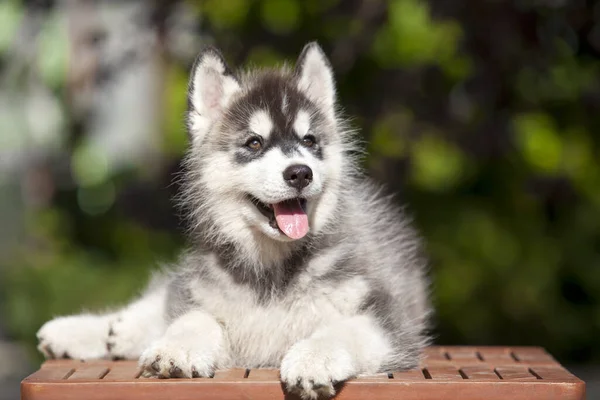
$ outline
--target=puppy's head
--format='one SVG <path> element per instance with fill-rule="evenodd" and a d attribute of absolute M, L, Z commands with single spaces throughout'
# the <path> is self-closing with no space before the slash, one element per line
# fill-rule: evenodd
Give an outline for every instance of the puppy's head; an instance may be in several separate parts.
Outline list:
<path fill-rule="evenodd" d="M 317 233 L 330 221 L 337 202 L 337 190 L 344 175 L 350 173 L 350 166 L 344 164 L 344 140 L 335 111 L 335 85 L 331 67 L 321 48 L 315 43 L 309 43 L 302 51 L 293 70 L 286 68 L 252 71 L 237 75 L 230 70 L 220 52 L 213 48 L 206 48 L 199 56 L 192 71 L 189 87 L 188 129 L 191 141 L 191 167 L 199 197 L 197 213 L 208 216 L 217 230 L 236 240 L 248 240 L 257 234 L 261 237 L 284 242 L 300 240 L 310 233 Z"/>

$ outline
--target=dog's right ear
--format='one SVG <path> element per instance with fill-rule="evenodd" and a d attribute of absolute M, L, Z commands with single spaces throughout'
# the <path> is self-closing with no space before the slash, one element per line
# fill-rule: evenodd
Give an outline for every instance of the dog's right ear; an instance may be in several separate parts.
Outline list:
<path fill-rule="evenodd" d="M 220 117 L 235 93 L 241 89 L 239 83 L 227 65 L 220 51 L 212 47 L 208 47 L 201 51 L 192 68 L 188 89 L 188 111 L 187 118 L 189 135 L 193 141 L 201 141 L 214 122 Z"/>

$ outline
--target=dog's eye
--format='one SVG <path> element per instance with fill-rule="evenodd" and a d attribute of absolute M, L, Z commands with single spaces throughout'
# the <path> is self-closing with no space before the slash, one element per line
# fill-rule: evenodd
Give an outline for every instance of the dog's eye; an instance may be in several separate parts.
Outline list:
<path fill-rule="evenodd" d="M 262 147 L 262 143 L 259 137 L 251 137 L 245 144 L 245 146 L 250 149 L 256 151 L 261 149 Z"/>
<path fill-rule="evenodd" d="M 316 140 L 314 136 L 312 135 L 306 135 L 302 140 L 303 145 L 307 147 L 312 147 L 316 144 Z"/>

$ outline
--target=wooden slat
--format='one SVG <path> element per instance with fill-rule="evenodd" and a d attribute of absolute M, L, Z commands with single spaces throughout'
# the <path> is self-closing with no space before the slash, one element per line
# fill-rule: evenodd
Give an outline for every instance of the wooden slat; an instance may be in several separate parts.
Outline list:
<path fill-rule="evenodd" d="M 544 349 L 540 348 L 533 347 L 531 348 L 526 348 L 514 349 L 513 353 L 517 358 L 519 362 L 526 363 L 554 363 L 555 361 Z"/>
<path fill-rule="evenodd" d="M 479 363 L 481 360 L 478 358 L 476 349 L 472 348 L 460 348 L 458 349 L 451 349 L 447 352 L 449 356 L 451 361 L 462 363 L 470 362 L 471 363 Z"/>
<path fill-rule="evenodd" d="M 427 368 L 427 371 L 431 377 L 431 380 L 440 381 L 450 381 L 463 380 L 463 378 L 460 374 L 457 368 L 453 366 L 432 366 Z"/>
<path fill-rule="evenodd" d="M 42 364 L 41 368 L 50 368 L 60 366 L 64 366 L 66 365 L 71 367 L 72 368 L 76 365 L 82 364 L 82 362 L 77 360 L 67 359 L 53 359 L 51 360 L 47 360 Z"/>
<path fill-rule="evenodd" d="M 280 380 L 279 371 L 275 369 L 250 369 L 247 380 L 248 379 L 252 381 L 269 381 L 274 382 L 272 381 L 279 382 Z"/>
<path fill-rule="evenodd" d="M 503 380 L 512 381 L 534 381 L 538 379 L 535 376 L 529 372 L 527 367 L 514 366 L 516 367 L 497 367 L 496 371 L 500 376 Z"/>
<path fill-rule="evenodd" d="M 361 385 L 350 385 L 339 392 L 335 400 L 362 400 L 366 399 L 389 400 L 529 400 L 585 400 L 585 388 L 583 384 L 577 385 L 573 384 L 557 385 L 544 384 L 539 380 L 531 383 L 517 382 L 471 382 L 467 379 L 460 382 L 450 382 L 426 380 L 409 384 L 404 383 L 373 386 L 365 384 Z"/>
<path fill-rule="evenodd" d="M 416 369 L 416 370 L 393 372 L 392 373 L 392 380 L 397 381 L 407 382 L 411 382 L 425 380 L 425 377 L 421 369 Z"/>
<path fill-rule="evenodd" d="M 114 362 L 110 360 L 99 359 L 101 360 L 93 360 L 85 361 L 70 359 L 53 359 L 51 360 L 47 360 L 42 364 L 42 368 L 50 367 L 63 366 L 67 365 L 73 368 L 79 368 L 80 366 L 99 365 L 108 365 Z M 122 362 L 128 362 L 126 361 L 119 361 Z"/>
<path fill-rule="evenodd" d="M 75 369 L 68 365 L 58 365 L 56 366 L 51 366 L 43 368 L 26 378 L 27 382 L 46 382 L 62 380 L 67 378 Z"/>
<path fill-rule="evenodd" d="M 358 381 L 367 381 L 371 382 L 376 381 L 380 382 L 383 381 L 387 381 L 390 379 L 388 375 L 388 373 L 378 373 L 380 374 L 368 375 L 362 375 L 358 376 L 355 380 Z"/>
<path fill-rule="evenodd" d="M 241 381 L 245 379 L 246 370 L 237 368 L 235 369 L 219 370 L 215 372 L 213 379 L 216 381 L 228 381 L 233 382 L 233 381 L 237 382 Z"/>
<path fill-rule="evenodd" d="M 493 368 L 488 366 L 469 366 L 461 368 L 461 371 L 465 374 L 467 378 L 471 380 L 482 381 L 498 381 L 500 380 L 499 376 L 495 373 Z"/>
<path fill-rule="evenodd" d="M 434 363 L 448 363 L 448 358 L 447 358 L 445 349 L 440 347 L 435 347 L 433 348 L 429 348 L 424 352 L 424 356 L 422 365 L 426 365 Z"/>
<path fill-rule="evenodd" d="M 533 373 L 541 378 L 545 380 L 566 381 L 578 380 L 578 378 L 567 370 L 559 366 L 534 366 L 530 368 Z"/>
<path fill-rule="evenodd" d="M 76 369 L 73 374 L 68 377 L 68 381 L 85 381 L 102 379 L 107 373 L 109 369 L 106 365 L 95 365 L 87 366 L 83 365 Z"/>
<path fill-rule="evenodd" d="M 425 399 L 448 400 L 452 399 L 471 400 L 526 400 L 533 399 L 556 400 L 584 400 L 585 384 L 555 361 L 542 348 L 500 347 L 428 347 L 423 364 L 426 374 L 421 369 L 391 373 L 391 379 L 386 373 L 360 377 L 336 386 L 338 393 L 336 400 L 356 400 L 370 398 L 382 400 L 421 400 Z M 108 399 L 149 400 L 163 400 L 167 398 L 182 400 L 222 400 L 227 399 L 266 400 L 297 399 L 284 393 L 278 370 L 254 370 L 236 369 L 216 371 L 214 378 L 177 379 L 137 378 L 138 368 L 135 361 L 121 362 L 97 361 L 85 363 L 73 360 L 56 360 L 44 364 L 39 370 L 21 383 L 22 400 L 104 400 Z M 454 356 L 449 359 L 445 357 L 446 352 Z"/>
<path fill-rule="evenodd" d="M 234 385 L 216 383 L 211 380 L 201 381 L 206 383 L 197 383 L 179 379 L 176 380 L 144 381 L 134 385 L 130 383 L 122 382 L 114 383 L 107 387 L 100 383 L 70 384 L 54 384 L 44 387 L 29 385 L 22 388 L 22 400 L 105 400 L 109 399 L 150 400 L 176 399 L 181 400 L 234 400 L 280 400 L 284 398 L 280 384 L 272 383 L 253 383 Z M 390 400 L 422 400 L 426 399 L 445 400 L 455 399 L 466 400 L 529 400 L 533 399 L 554 400 L 584 400 L 585 388 L 582 383 L 544 384 L 542 380 L 525 384 L 521 382 L 468 382 L 464 383 L 454 382 L 439 382 L 428 380 L 414 383 L 398 382 L 394 384 L 366 383 L 350 383 L 342 387 L 336 400 L 362 400 L 367 399 Z"/>
<path fill-rule="evenodd" d="M 111 382 L 132 381 L 140 376 L 141 372 L 136 362 L 126 362 L 112 364 L 107 374 L 104 376 L 103 381 Z"/>
<path fill-rule="evenodd" d="M 506 348 L 493 348 L 487 347 L 478 349 L 480 355 L 483 359 L 483 362 L 489 363 L 504 364 L 513 364 L 517 361 L 512 357 L 510 349 Z"/>

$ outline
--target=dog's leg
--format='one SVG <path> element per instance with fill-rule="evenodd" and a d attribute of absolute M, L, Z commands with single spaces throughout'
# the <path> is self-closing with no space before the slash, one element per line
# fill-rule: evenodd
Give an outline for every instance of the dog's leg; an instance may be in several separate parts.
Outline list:
<path fill-rule="evenodd" d="M 164 336 L 152 344 L 149 348 L 145 350 L 140 358 L 140 365 L 144 371 L 145 375 L 157 376 L 165 378 L 174 377 L 204 377 L 212 375 L 216 367 L 222 365 L 222 361 L 226 358 L 227 348 L 225 337 L 222 328 L 214 317 L 203 311 L 195 310 L 189 312 L 178 318 L 168 327 Z"/>
<path fill-rule="evenodd" d="M 124 359 L 137 360 L 145 349 L 153 342 L 162 336 L 166 329 L 165 311 L 167 286 L 163 285 L 148 292 L 138 300 L 132 303 L 119 312 L 113 315 L 109 322 L 109 327 L 106 345 L 110 357 L 114 359 Z"/>
<path fill-rule="evenodd" d="M 37 333 L 39 342 L 38 349 L 48 358 L 71 358 L 85 360 L 107 358 L 118 358 L 137 359 L 141 353 L 152 341 L 161 336 L 165 329 L 164 314 L 166 286 L 153 284 L 142 297 L 117 312 L 102 314 L 87 314 L 59 317 L 45 323 Z"/>
<path fill-rule="evenodd" d="M 109 327 L 109 322 L 114 315 L 110 314 L 105 315 L 83 314 L 71 316 L 58 317 L 44 324 L 37 333 L 38 342 L 38 350 L 44 354 L 46 358 L 71 358 L 85 360 L 104 358 L 108 357 L 107 342 Z"/>
<path fill-rule="evenodd" d="M 336 322 L 315 332 L 312 336 L 293 345 L 283 359 L 280 370 L 282 380 L 288 391 L 299 394 L 303 399 L 315 399 L 320 396 L 331 396 L 335 395 L 334 384 L 362 374 L 376 373 L 392 354 L 392 348 L 390 342 L 385 333 L 372 317 L 364 315 L 353 317 Z"/>

